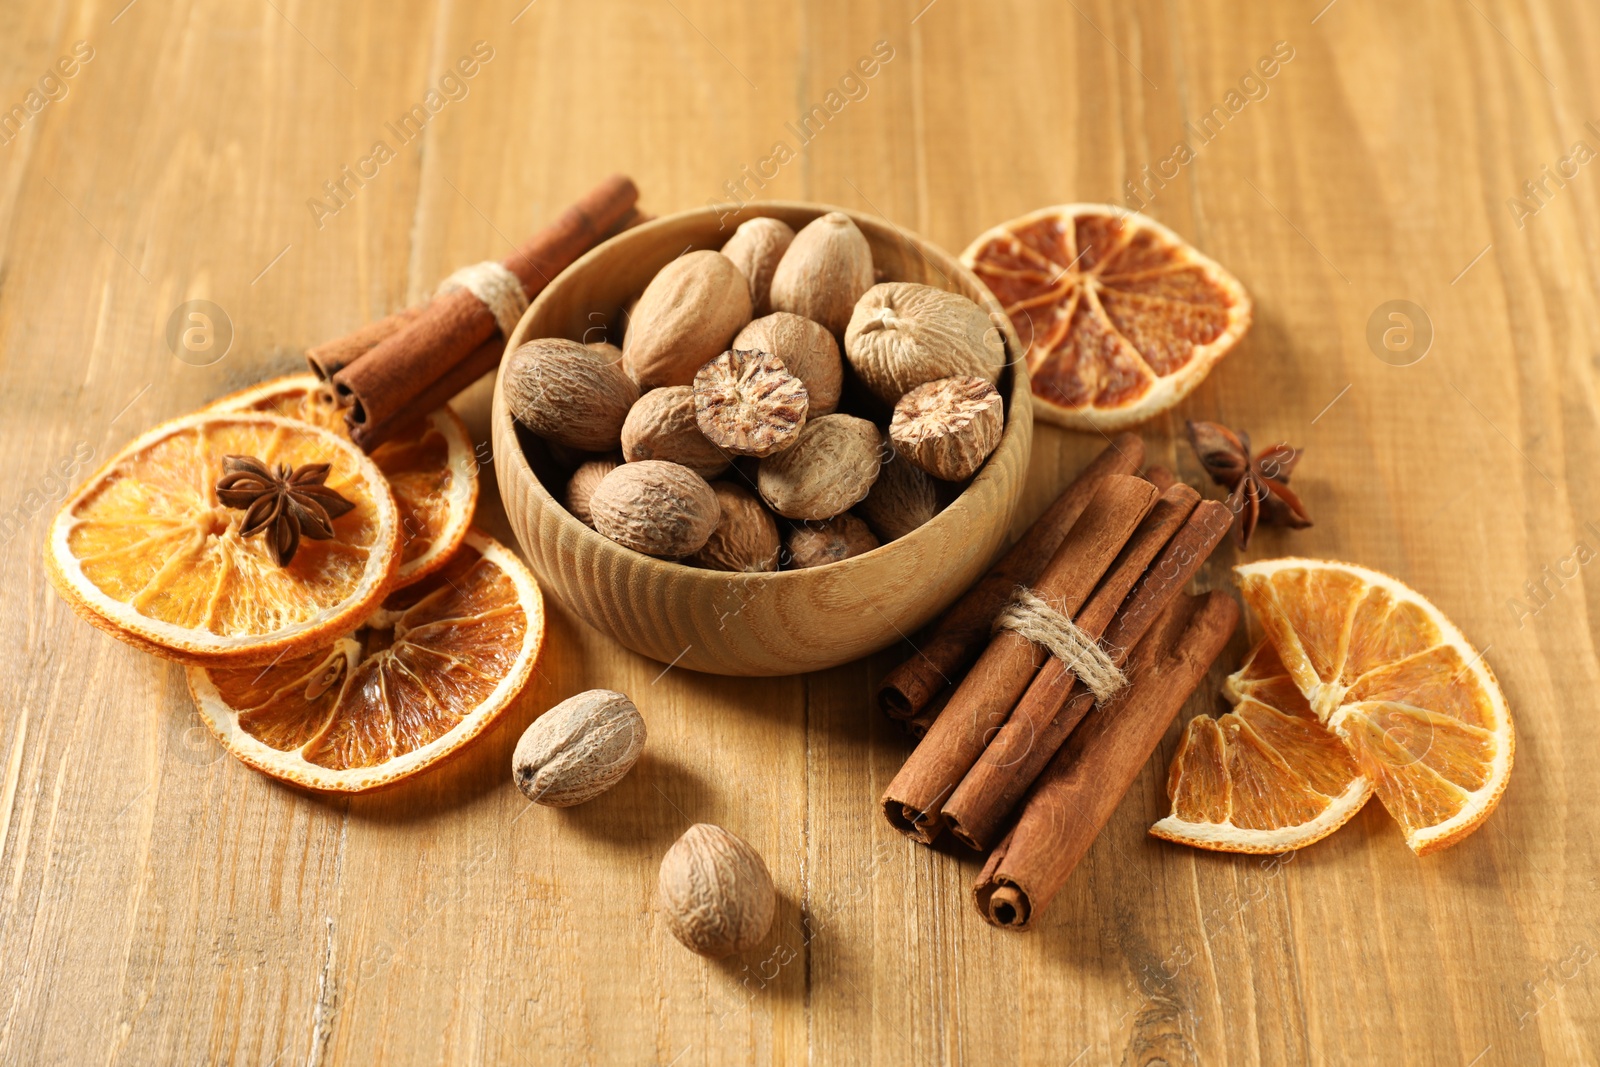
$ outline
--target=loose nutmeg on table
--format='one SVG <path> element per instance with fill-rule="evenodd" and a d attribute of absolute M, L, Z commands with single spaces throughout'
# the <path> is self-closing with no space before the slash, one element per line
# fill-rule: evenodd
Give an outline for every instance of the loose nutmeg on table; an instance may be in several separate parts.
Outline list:
<path fill-rule="evenodd" d="M 532 801 L 548 806 L 567 807 L 583 803 L 614 786 L 635 764 L 644 747 L 647 731 L 642 717 L 630 699 L 618 692 L 598 688 L 573 696 L 551 708 L 531 724 L 523 734 L 513 754 L 513 777 L 519 789 Z"/>
<path fill-rule="evenodd" d="M 658 887 L 663 914 L 670 932 L 686 947 L 706 957 L 720 958 L 757 947 L 770 929 L 776 910 L 776 893 L 768 869 L 759 854 L 747 842 L 721 827 L 703 823 L 691 826 L 668 851 L 659 867 Z"/>

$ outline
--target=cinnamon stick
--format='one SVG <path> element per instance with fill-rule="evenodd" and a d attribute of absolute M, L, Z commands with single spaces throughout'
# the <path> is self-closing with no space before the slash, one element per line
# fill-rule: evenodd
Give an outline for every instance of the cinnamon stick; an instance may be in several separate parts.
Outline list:
<path fill-rule="evenodd" d="M 383 341 L 399 332 L 422 314 L 425 304 L 405 308 L 362 326 L 347 334 L 308 349 L 306 355 L 308 368 L 321 381 L 329 381 L 342 369 Z M 605 233 L 606 238 L 651 220 L 655 217 L 634 207 Z M 435 393 L 444 393 L 447 399 L 462 390 L 456 389 L 447 393 L 441 388 L 435 388 Z M 412 406 L 421 408 L 420 401 Z M 480 374 L 468 380 L 475 381 Z"/>
<path fill-rule="evenodd" d="M 1099 834 L 1162 738 L 1176 713 L 1196 689 L 1235 631 L 1240 610 L 1228 594 L 1215 590 L 1201 597 L 1184 597 L 1173 603 L 1140 645 L 1130 662 L 1133 683 L 1105 706 L 1094 710 L 1050 763 L 1026 803 L 1015 827 L 991 854 L 974 886 L 974 899 L 980 913 L 989 923 L 1010 929 L 1025 930 L 1055 896 Z"/>
<path fill-rule="evenodd" d="M 308 367 L 323 382 L 329 381 L 341 370 L 384 340 L 398 333 L 419 316 L 423 309 L 420 305 L 405 308 L 360 327 L 348 334 L 308 349 L 306 355 Z"/>
<path fill-rule="evenodd" d="M 1039 671 L 993 743 L 950 797 L 943 813 L 959 840 L 984 849 L 999 837 L 1008 816 L 1095 701 L 1064 663 L 1052 657 Z M 1151 551 L 1140 564 L 1134 554 L 1135 537 L 1122 563 L 1139 569 L 1131 580 L 1120 566 L 1114 568 L 1077 621 L 1080 628 L 1102 636 L 1102 645 L 1119 666 L 1209 556 L 1231 526 L 1232 512 L 1220 501 L 1199 501 L 1177 532 L 1164 535 L 1147 523 L 1143 532 L 1165 544 L 1158 558 L 1147 542 L 1138 552 Z M 1163 499 L 1199 496 L 1191 487 L 1176 484 Z"/>
<path fill-rule="evenodd" d="M 436 382 L 422 391 L 415 400 L 376 426 L 367 426 L 356 444 L 371 451 L 436 408 L 441 408 L 463 389 L 495 369 L 506 351 L 506 343 L 497 332 Z"/>
<path fill-rule="evenodd" d="M 907 734 L 914 740 L 920 741 L 925 737 L 938 715 L 938 711 L 931 707 L 912 719 L 894 720 L 901 723 Z"/>
<path fill-rule="evenodd" d="M 1030 782 L 1018 782 L 1017 764 L 1038 746 L 1038 737 L 1049 730 L 1050 719 L 1058 709 L 1036 692 L 1037 675 L 1005 722 L 943 806 L 943 816 L 956 838 L 980 850 L 992 843 L 995 829 Z M 1125 546 L 1073 622 L 1089 637 L 1099 639 L 1112 623 L 1129 594 L 1155 558 L 1188 521 L 1200 501 L 1199 493 L 1186 485 L 1168 488 Z M 1064 663 L 1053 659 L 1043 667 L 1069 688 L 1078 680 Z M 1117 664 L 1132 648 L 1110 646 L 1111 659 Z M 1041 754 L 1046 760 L 1054 751 Z"/>
<path fill-rule="evenodd" d="M 898 830 L 924 843 L 931 843 L 943 827 L 941 805 L 983 752 L 993 731 L 1001 726 L 1047 655 L 1040 647 L 1013 630 L 996 632 L 976 663 L 889 786 L 882 800 L 886 817 Z M 1068 616 L 1077 612 L 1155 502 L 1157 491 L 1147 482 L 1129 475 L 1105 477 L 1031 589 Z"/>
<path fill-rule="evenodd" d="M 1017 585 L 1033 585 L 1089 502 L 1101 479 L 1111 475 L 1130 475 L 1139 469 L 1144 457 L 1144 442 L 1134 433 L 1118 434 L 976 585 L 947 611 L 917 653 L 885 677 L 878 691 L 879 706 L 892 718 L 909 719 L 918 716 L 939 691 L 953 682 L 977 658 L 988 642 L 993 622 Z"/>
<path fill-rule="evenodd" d="M 926 735 L 934 722 L 948 703 L 953 691 L 946 689 L 936 696 L 932 702 L 917 716 L 911 719 L 891 719 L 890 721 L 898 723 L 907 735 L 914 741 L 920 742 Z"/>
<path fill-rule="evenodd" d="M 336 392 L 349 406 L 345 417 L 353 440 L 366 449 L 381 440 L 387 423 L 390 429 L 420 412 L 415 402 L 495 335 L 499 327 L 489 308 L 468 290 L 457 290 L 437 296 L 410 322 L 332 376 Z M 637 200 L 637 190 L 629 178 L 618 175 L 608 178 L 512 254 L 502 264 L 517 277 L 530 300 L 558 274 L 597 243 L 607 231 L 626 218 Z"/>
<path fill-rule="evenodd" d="M 1142 476 L 1163 491 L 1177 483 L 1176 475 L 1170 468 L 1159 465 L 1152 465 L 1143 472 Z"/>

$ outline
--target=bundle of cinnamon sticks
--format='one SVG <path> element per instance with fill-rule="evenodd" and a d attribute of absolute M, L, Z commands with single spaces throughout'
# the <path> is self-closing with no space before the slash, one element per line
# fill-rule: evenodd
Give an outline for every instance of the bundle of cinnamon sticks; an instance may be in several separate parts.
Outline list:
<path fill-rule="evenodd" d="M 882 797 L 883 811 L 892 826 L 921 843 L 931 843 L 945 831 L 975 849 L 997 848 L 977 888 L 979 910 L 994 924 L 1022 928 L 1057 891 L 1237 626 L 1238 608 L 1224 593 L 1192 598 L 1181 592 L 1228 531 L 1233 517 L 1227 507 L 1158 471 L 1138 478 L 1144 444 L 1126 433 L 1113 440 L 992 571 L 949 612 L 917 654 L 886 678 L 878 693 L 883 709 L 926 733 Z M 1066 634 L 1068 648 L 1061 647 L 1040 634 Z"/>
<path fill-rule="evenodd" d="M 441 292 L 425 305 L 405 309 L 307 351 L 307 363 L 343 405 L 352 440 L 369 451 L 403 426 L 438 407 L 498 365 L 508 339 L 495 310 L 470 288 L 456 288 Z M 608 177 L 503 260 L 501 277 L 520 286 L 522 298 L 531 301 L 564 269 L 604 239 L 644 219 L 637 210 L 638 189 L 625 175 Z"/>

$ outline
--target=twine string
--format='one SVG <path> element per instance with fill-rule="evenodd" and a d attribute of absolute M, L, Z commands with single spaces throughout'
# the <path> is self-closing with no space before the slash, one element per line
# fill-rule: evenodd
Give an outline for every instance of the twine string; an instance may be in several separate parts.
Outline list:
<path fill-rule="evenodd" d="M 1071 618 L 1025 587 L 1019 586 L 1011 599 L 996 618 L 994 630 L 1011 630 L 1045 648 L 1075 674 L 1095 696 L 1097 703 L 1102 704 L 1127 684 L 1127 678 L 1097 641 L 1076 625 Z"/>
<path fill-rule="evenodd" d="M 491 260 L 469 265 L 454 272 L 439 285 L 438 294 L 443 294 L 464 289 L 472 293 L 491 311 L 502 334 L 509 338 L 530 302 L 519 278 L 501 263 Z"/>

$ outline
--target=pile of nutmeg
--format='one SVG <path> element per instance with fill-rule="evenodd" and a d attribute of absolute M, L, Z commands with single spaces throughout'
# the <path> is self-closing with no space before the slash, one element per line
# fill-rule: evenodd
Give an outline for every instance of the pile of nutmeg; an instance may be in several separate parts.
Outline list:
<path fill-rule="evenodd" d="M 980 468 L 1002 438 L 1005 409 L 996 385 L 1006 360 L 1003 333 L 978 304 L 958 294 L 921 284 L 876 281 L 869 242 L 849 216 L 835 212 L 816 219 L 797 233 L 777 218 L 750 218 L 721 248 L 683 254 L 658 272 L 628 312 L 622 347 L 552 338 L 527 342 L 511 355 L 502 378 L 512 415 L 569 461 L 565 500 L 570 512 L 605 536 L 635 551 L 712 569 L 756 572 L 812 567 L 863 554 L 928 522 Z"/>

